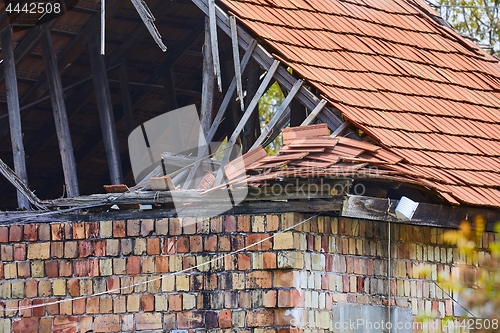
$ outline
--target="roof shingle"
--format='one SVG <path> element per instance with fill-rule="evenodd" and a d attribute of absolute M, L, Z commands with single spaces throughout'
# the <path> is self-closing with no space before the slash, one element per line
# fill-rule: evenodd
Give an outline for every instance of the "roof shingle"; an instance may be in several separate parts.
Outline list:
<path fill-rule="evenodd" d="M 350 121 L 372 137 L 385 149 L 382 154 L 392 152 L 405 159 L 396 168 L 400 174 L 419 175 L 422 184 L 431 185 L 451 203 L 460 202 L 473 205 L 500 207 L 500 91 L 500 67 L 497 60 L 446 26 L 439 25 L 427 14 L 438 15 L 425 2 L 418 0 L 329 0 L 220 0 L 239 20 L 269 45 L 286 64 L 320 91 Z"/>

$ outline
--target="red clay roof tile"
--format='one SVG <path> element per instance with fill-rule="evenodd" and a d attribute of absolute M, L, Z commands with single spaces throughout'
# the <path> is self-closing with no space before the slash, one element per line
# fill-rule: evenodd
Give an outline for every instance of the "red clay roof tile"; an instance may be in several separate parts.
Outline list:
<path fill-rule="evenodd" d="M 472 43 L 446 27 L 439 25 L 418 8 L 433 11 L 423 0 L 329 0 L 221 0 L 245 25 L 262 39 L 296 72 L 322 93 L 349 120 L 385 148 L 374 154 L 363 152 L 359 156 L 365 160 L 380 159 L 399 164 L 398 171 L 409 175 L 413 167 L 425 166 L 422 182 L 427 186 L 432 177 L 436 189 L 452 204 L 459 202 L 500 207 L 500 67 L 498 60 L 485 53 Z M 319 142 L 298 142 L 284 147 L 286 152 L 305 147 L 317 149 L 328 147 Z M 341 140 L 334 150 L 346 147 Z M 455 186 L 441 187 L 454 180 Z M 402 157 L 387 157 L 391 152 Z"/>

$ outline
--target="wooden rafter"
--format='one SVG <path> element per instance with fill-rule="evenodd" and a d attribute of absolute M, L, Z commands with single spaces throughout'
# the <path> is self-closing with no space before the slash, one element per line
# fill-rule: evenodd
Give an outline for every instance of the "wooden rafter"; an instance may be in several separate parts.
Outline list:
<path fill-rule="evenodd" d="M 25 154 L 23 142 L 23 135 L 21 125 L 21 121 L 15 63 L 15 57 L 12 46 L 12 30 L 9 25 L 0 32 L 3 60 L 6 85 L 7 101 L 11 139 L 15 172 L 21 182 L 26 185 L 28 184 L 26 168 Z M 17 193 L 18 208 L 27 209 L 30 207 L 28 198 L 22 191 L 18 190 Z"/>
<path fill-rule="evenodd" d="M 60 76 L 58 70 L 56 57 L 49 28 L 45 28 L 42 38 L 42 48 L 47 78 L 50 92 L 56 131 L 58 139 L 67 193 L 69 197 L 78 196 L 79 190 L 76 169 L 76 165 L 73 150 L 68 120 Z"/>

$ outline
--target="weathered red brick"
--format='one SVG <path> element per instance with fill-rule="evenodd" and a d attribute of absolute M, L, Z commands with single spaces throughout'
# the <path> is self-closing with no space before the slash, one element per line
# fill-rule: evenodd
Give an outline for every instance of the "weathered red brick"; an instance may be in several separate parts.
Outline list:
<path fill-rule="evenodd" d="M 89 276 L 99 276 L 99 260 L 97 259 L 91 259 L 93 260 L 89 260 Z"/>
<path fill-rule="evenodd" d="M 44 303 L 45 303 L 43 299 L 34 299 L 32 305 L 33 303 L 33 316 L 36 317 L 41 317 L 45 315 L 45 308 Z"/>
<path fill-rule="evenodd" d="M 23 226 L 21 225 L 12 225 L 11 227 L 10 225 L 9 236 L 9 241 L 12 242 L 17 242 L 21 241 L 23 236 L 23 232 L 22 230 Z"/>
<path fill-rule="evenodd" d="M 204 247 L 205 251 L 209 252 L 213 252 L 217 251 L 218 243 L 217 235 L 207 235 L 209 236 L 205 236 Z"/>
<path fill-rule="evenodd" d="M 143 219 L 141 223 L 141 236 L 143 237 L 147 237 L 154 233 L 154 220 L 152 219 Z"/>
<path fill-rule="evenodd" d="M 14 260 L 18 260 L 21 261 L 26 260 L 26 254 L 27 256 L 26 249 L 26 245 L 24 244 L 14 244 L 13 247 L 13 254 Z"/>
<path fill-rule="evenodd" d="M 251 266 L 250 258 L 251 258 L 250 254 L 246 253 L 241 253 L 237 255 L 238 270 L 244 270 L 242 271 L 250 270 Z"/>
<path fill-rule="evenodd" d="M 107 287 L 108 293 L 113 294 L 119 294 L 120 292 L 119 287 L 120 289 L 120 278 L 118 277 L 110 277 L 108 278 L 107 279 Z"/>
<path fill-rule="evenodd" d="M 72 276 L 73 274 L 73 267 L 70 260 L 60 260 L 59 263 L 59 276 L 66 277 Z"/>
<path fill-rule="evenodd" d="M 53 323 L 53 327 L 54 333 L 74 333 L 78 332 L 78 317 L 74 316 L 58 316 L 54 318 Z"/>
<path fill-rule="evenodd" d="M 136 329 L 139 330 L 152 330 L 161 329 L 162 327 L 162 317 L 161 313 L 140 313 L 135 316 L 136 322 Z"/>
<path fill-rule="evenodd" d="M 102 256 L 106 256 L 106 240 L 98 240 L 100 241 L 95 241 L 93 245 L 94 247 L 94 256 L 98 257 Z"/>
<path fill-rule="evenodd" d="M 115 220 L 117 221 L 113 221 L 113 237 L 116 238 L 122 238 L 126 236 L 126 228 L 125 221 L 121 220 Z"/>
<path fill-rule="evenodd" d="M 265 238 L 269 238 L 270 234 L 258 234 L 255 233 L 247 235 L 246 240 L 246 246 L 249 246 L 253 244 L 257 244 L 255 245 L 250 247 L 249 250 L 252 251 L 261 250 L 259 251 L 264 251 L 272 249 L 273 245 L 272 241 L 271 239 L 267 239 Z"/>
<path fill-rule="evenodd" d="M 14 320 L 12 326 L 12 332 L 15 333 L 38 333 L 38 327 L 39 319 L 37 318 L 22 318 L 18 320 Z"/>
<path fill-rule="evenodd" d="M 141 224 L 140 220 L 127 220 L 127 236 L 131 237 L 138 236 L 139 236 L 141 225 Z"/>
<path fill-rule="evenodd" d="M 17 265 L 18 277 L 21 278 L 25 278 L 30 277 L 31 273 L 31 267 L 30 262 L 26 261 L 24 262 L 18 262 Z"/>
<path fill-rule="evenodd" d="M 246 288 L 254 289 L 271 288 L 272 284 L 272 277 L 271 272 L 267 271 L 254 271 L 247 274 L 246 275 Z"/>
<path fill-rule="evenodd" d="M 78 314 L 84 314 L 86 311 L 86 299 L 82 298 L 78 299 L 75 299 L 73 302 L 73 314 L 77 315 Z"/>
<path fill-rule="evenodd" d="M 87 222 L 85 225 L 86 235 L 86 239 L 91 239 L 98 238 L 100 235 L 100 227 L 98 222 Z"/>
<path fill-rule="evenodd" d="M 67 281 L 67 289 L 70 296 L 75 297 L 79 296 L 80 295 L 80 291 L 79 280 L 77 279 L 72 279 Z"/>
<path fill-rule="evenodd" d="M 59 272 L 58 261 L 56 260 L 49 260 L 45 262 L 45 273 L 48 278 L 54 278 L 59 277 Z"/>
<path fill-rule="evenodd" d="M 26 283 L 26 297 L 29 298 L 33 298 L 38 296 L 38 281 L 36 280 L 27 280 Z"/>
<path fill-rule="evenodd" d="M 242 232 L 250 232 L 251 228 L 251 217 L 247 215 L 241 215 L 237 217 L 237 231 Z"/>
<path fill-rule="evenodd" d="M 132 256 L 127 258 L 127 274 L 130 275 L 139 275 L 141 271 L 141 268 L 140 257 L 136 256 Z"/>
<path fill-rule="evenodd" d="M 99 300 L 99 308 L 100 314 L 108 314 L 113 313 L 113 301 L 112 297 L 108 296 L 101 296 Z"/>
<path fill-rule="evenodd" d="M 202 252 L 203 250 L 203 240 L 201 236 L 197 235 L 193 236 L 190 236 L 189 239 L 189 244 L 190 252 Z"/>
<path fill-rule="evenodd" d="M 168 266 L 169 262 L 168 259 L 170 259 L 166 256 L 157 256 L 156 259 L 156 272 L 159 273 L 167 273 L 169 270 Z"/>
<path fill-rule="evenodd" d="M 99 298 L 97 297 L 91 297 L 86 299 L 86 313 L 91 314 L 95 314 L 99 313 Z"/>
<path fill-rule="evenodd" d="M 227 232 L 233 232 L 237 231 L 237 227 L 236 218 L 235 216 L 226 216 L 224 220 L 224 230 Z"/>
<path fill-rule="evenodd" d="M 33 315 L 32 301 L 28 299 L 24 299 L 19 302 L 19 313 L 20 317 L 32 317 Z"/>
<path fill-rule="evenodd" d="M 266 269 L 274 269 L 278 266 L 277 265 L 276 253 L 270 252 L 265 252 L 263 255 L 263 260 L 264 264 L 263 268 Z"/>
<path fill-rule="evenodd" d="M 267 308 L 275 308 L 277 304 L 277 291 L 275 290 L 268 290 L 263 292 L 263 306 Z"/>
<path fill-rule="evenodd" d="M 81 258 L 85 258 L 92 255 L 93 253 L 94 247 L 94 243 L 91 241 L 81 241 L 79 242 L 78 243 L 79 251 L 79 255 Z"/>
<path fill-rule="evenodd" d="M 160 253 L 160 239 L 158 238 L 148 238 L 147 241 L 147 251 L 148 255 L 159 255 Z"/>
<path fill-rule="evenodd" d="M 190 252 L 189 245 L 189 237 L 187 236 L 182 236 L 177 239 L 177 252 L 180 253 L 185 253 Z"/>
<path fill-rule="evenodd" d="M 169 234 L 173 236 L 180 235 L 182 234 L 182 222 L 180 219 L 176 218 L 170 218 L 169 221 Z"/>
<path fill-rule="evenodd" d="M 7 226 L 1 226 L 0 229 L 0 243 L 7 243 L 9 240 L 9 230 Z"/>
<path fill-rule="evenodd" d="M 141 297 L 141 307 L 142 311 L 147 312 L 155 311 L 154 310 L 154 295 L 150 294 L 143 294 Z"/>
<path fill-rule="evenodd" d="M 98 333 L 105 332 L 119 332 L 120 330 L 120 316 L 118 315 L 107 315 L 105 316 L 96 316 L 94 320 L 94 332 L 100 332 Z"/>
<path fill-rule="evenodd" d="M 172 311 L 178 311 L 182 310 L 182 295 L 180 294 L 169 294 L 168 297 L 168 302 L 169 310 Z"/>
<path fill-rule="evenodd" d="M 88 260 L 77 260 L 73 262 L 74 268 L 74 273 L 76 277 L 82 277 L 89 276 L 89 273 L 88 268 L 89 270 L 88 264 Z"/>
<path fill-rule="evenodd" d="M 60 300 L 56 298 L 52 298 L 47 300 L 46 301 L 46 309 L 47 315 L 51 316 L 60 314 L 59 313 L 59 303 L 56 302 Z M 39 285 L 42 285 L 42 283 L 39 283 Z M 40 293 L 40 296 L 42 296 L 42 293 Z M 50 285 L 50 281 L 48 281 L 49 283 Z"/>
<path fill-rule="evenodd" d="M 219 312 L 219 321 L 218 319 L 219 327 L 222 328 L 231 328 L 232 326 L 232 314 L 231 310 L 223 310 Z"/>
<path fill-rule="evenodd" d="M 177 251 L 177 243 L 175 239 L 175 238 L 170 237 L 164 239 L 163 248 L 162 254 L 175 254 Z"/>
<path fill-rule="evenodd" d="M 274 321 L 273 311 L 271 310 L 249 310 L 247 313 L 247 325 L 250 327 L 259 327 L 272 326 Z"/>
<path fill-rule="evenodd" d="M 85 223 L 83 222 L 77 222 L 73 223 L 73 239 L 83 239 L 87 238 L 86 236 Z"/>
<path fill-rule="evenodd" d="M 203 324 L 203 315 L 201 311 L 190 311 L 186 312 L 181 312 L 177 314 L 177 322 L 178 328 L 182 329 L 183 328 L 198 328 L 202 326 Z"/>
<path fill-rule="evenodd" d="M 56 258 L 63 258 L 64 254 L 64 243 L 62 242 L 51 242 L 51 257 Z"/>
<path fill-rule="evenodd" d="M 289 290 L 279 290 L 278 293 L 278 307 L 292 308 L 302 306 L 304 305 L 304 295 L 302 291 L 297 289 L 293 289 Z"/>

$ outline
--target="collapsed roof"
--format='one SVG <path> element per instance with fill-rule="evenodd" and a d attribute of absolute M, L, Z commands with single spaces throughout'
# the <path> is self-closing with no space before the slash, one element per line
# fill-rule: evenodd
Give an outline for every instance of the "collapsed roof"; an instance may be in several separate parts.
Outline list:
<path fill-rule="evenodd" d="M 374 1 L 352 0 L 328 1 L 294 0 L 221 0 L 230 12 L 237 16 L 244 25 L 273 49 L 276 58 L 280 59 L 321 92 L 344 117 L 370 136 L 382 147 L 404 159 L 397 168 L 401 175 L 409 175 L 441 193 L 449 202 L 500 207 L 500 67 L 496 59 L 448 27 L 438 24 L 429 14 L 440 16 L 423 1 L 383 0 Z"/>

